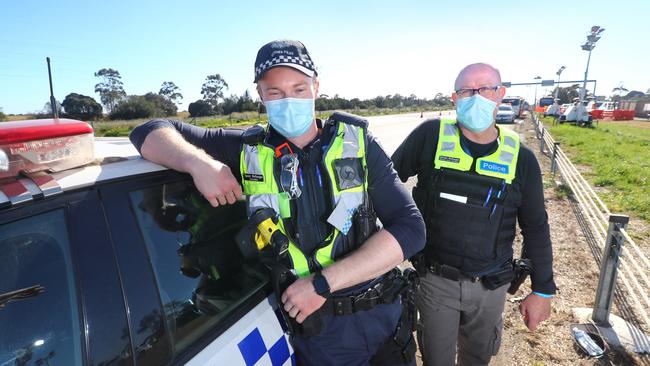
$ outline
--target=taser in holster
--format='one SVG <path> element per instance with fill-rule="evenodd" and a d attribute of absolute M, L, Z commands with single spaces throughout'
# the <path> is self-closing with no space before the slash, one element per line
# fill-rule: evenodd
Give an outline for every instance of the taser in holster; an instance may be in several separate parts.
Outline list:
<path fill-rule="evenodd" d="M 278 227 L 279 218 L 274 210 L 270 208 L 265 208 L 257 211 L 249 218 L 249 223 L 243 227 L 237 235 L 236 240 L 243 255 L 246 259 L 260 258 L 262 262 L 269 271 L 270 281 L 279 307 L 287 328 L 287 332 L 292 335 L 309 336 L 320 334 L 323 324 L 319 311 L 308 316 L 301 325 L 285 311 L 281 298 L 284 292 L 298 277 L 291 268 L 291 261 L 288 254 L 289 240 L 285 234 Z"/>
<path fill-rule="evenodd" d="M 289 240 L 278 228 L 278 219 L 274 210 L 270 208 L 265 208 L 257 211 L 250 217 L 249 223 L 242 228 L 236 237 L 237 243 L 244 257 L 248 259 L 257 258 L 259 254 L 268 248 L 272 257 L 278 261 L 286 263 L 288 254 Z"/>

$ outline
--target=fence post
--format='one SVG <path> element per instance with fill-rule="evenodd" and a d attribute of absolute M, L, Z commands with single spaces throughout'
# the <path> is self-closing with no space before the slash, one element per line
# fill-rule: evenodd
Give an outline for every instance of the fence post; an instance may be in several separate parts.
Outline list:
<path fill-rule="evenodd" d="M 617 270 L 624 240 L 620 230 L 626 228 L 629 221 L 629 217 L 624 215 L 610 215 L 609 220 L 609 224 L 606 241 L 601 262 L 599 281 L 596 293 L 596 297 L 592 314 L 592 319 L 596 324 L 601 325 L 609 326 L 609 317 L 616 284 Z"/>
<path fill-rule="evenodd" d="M 540 146 L 540 153 L 544 153 L 544 142 L 545 144 L 544 138 L 544 134 L 545 130 L 544 127 L 541 127 L 541 131 Z"/>
<path fill-rule="evenodd" d="M 552 154 L 551 171 L 554 177 L 557 169 L 557 161 L 556 163 L 557 155 L 557 151 L 559 147 L 560 143 L 561 142 L 554 142 L 553 150 Z"/>

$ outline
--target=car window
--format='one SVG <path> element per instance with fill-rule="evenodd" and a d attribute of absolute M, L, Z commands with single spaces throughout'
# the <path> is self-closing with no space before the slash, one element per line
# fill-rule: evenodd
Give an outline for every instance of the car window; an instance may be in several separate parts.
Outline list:
<path fill-rule="evenodd" d="M 219 326 L 219 322 L 265 285 L 267 281 L 264 272 L 253 264 L 245 263 L 234 239 L 241 226 L 247 221 L 244 202 L 213 208 L 188 181 L 160 185 L 131 192 L 130 197 L 155 275 L 168 327 L 172 336 L 175 354 L 181 352 L 212 329 Z"/>
<path fill-rule="evenodd" d="M 0 365 L 82 365 L 81 338 L 82 334 L 80 324 L 75 282 L 63 209 L 59 209 L 1 225 L 0 252 Z"/>

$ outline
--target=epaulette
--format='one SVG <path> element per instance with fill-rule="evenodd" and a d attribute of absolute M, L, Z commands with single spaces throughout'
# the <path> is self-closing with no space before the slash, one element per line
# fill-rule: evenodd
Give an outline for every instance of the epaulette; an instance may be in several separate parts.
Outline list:
<path fill-rule="evenodd" d="M 256 145 L 264 141 L 267 133 L 264 127 L 260 125 L 255 125 L 247 129 L 246 129 L 242 135 L 242 140 L 244 144 L 251 145 Z"/>
<path fill-rule="evenodd" d="M 367 129 L 368 123 L 367 119 L 348 113 L 339 111 L 335 111 L 328 119 L 327 123 L 341 122 L 353 125 Z"/>

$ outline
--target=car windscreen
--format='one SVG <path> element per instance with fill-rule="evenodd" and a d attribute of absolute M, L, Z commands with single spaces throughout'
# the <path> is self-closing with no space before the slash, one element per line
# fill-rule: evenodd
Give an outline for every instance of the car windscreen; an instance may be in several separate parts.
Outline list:
<path fill-rule="evenodd" d="M 519 99 L 504 99 L 503 98 L 502 103 L 507 103 L 512 105 L 515 106 L 519 105 L 520 103 Z"/>

